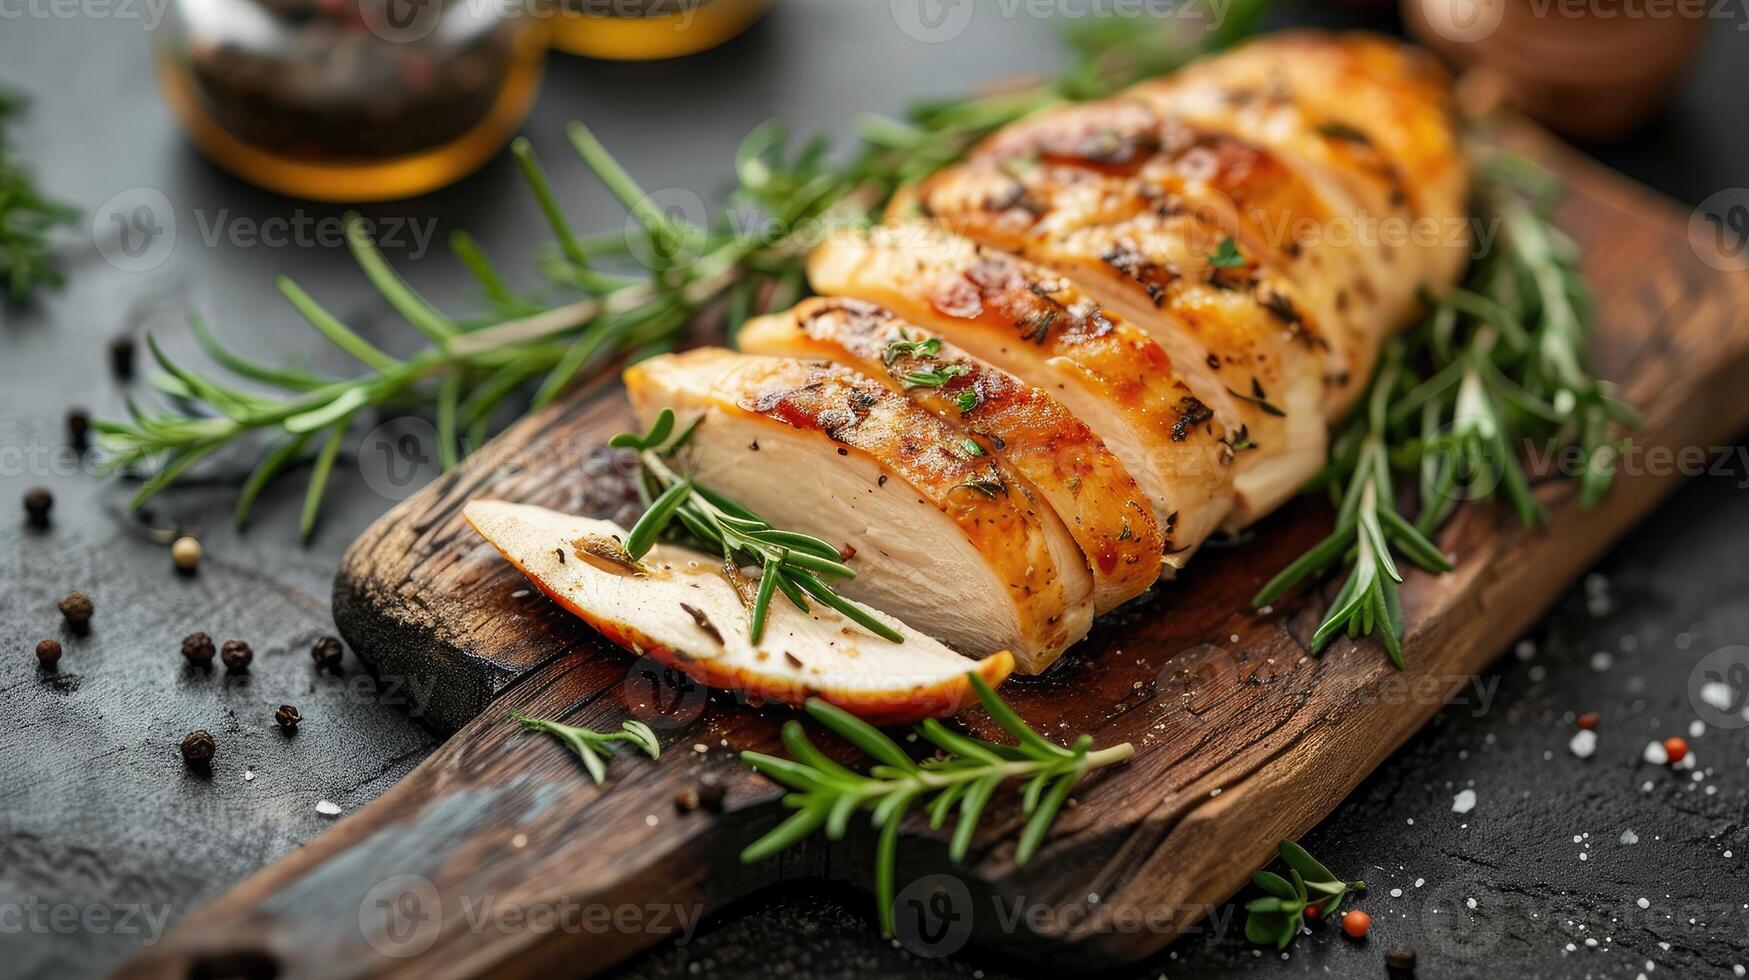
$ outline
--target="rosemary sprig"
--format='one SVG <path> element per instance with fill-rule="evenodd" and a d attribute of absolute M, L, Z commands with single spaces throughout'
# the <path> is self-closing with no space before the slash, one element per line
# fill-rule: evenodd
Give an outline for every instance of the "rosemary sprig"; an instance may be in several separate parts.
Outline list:
<path fill-rule="evenodd" d="M 23 305 L 40 286 L 59 286 L 64 280 L 59 261 L 48 238 L 54 226 L 71 224 L 78 216 L 78 210 L 46 198 L 37 187 L 34 176 L 11 147 L 9 127 L 25 110 L 27 102 L 21 95 L 0 89 L 0 280 L 4 281 L 7 301 L 14 305 Z"/>
<path fill-rule="evenodd" d="M 1260 870 L 1252 876 L 1253 883 L 1268 894 L 1247 903 L 1246 937 L 1251 942 L 1285 949 L 1299 932 L 1307 910 L 1315 907 L 1317 916 L 1328 920 L 1352 891 L 1367 889 L 1364 881 L 1346 882 L 1339 879 L 1295 842 L 1283 840 L 1278 844 L 1281 858 L 1290 876 L 1286 878 L 1267 870 Z"/>
<path fill-rule="evenodd" d="M 596 784 L 601 785 L 607 776 L 606 760 L 602 757 L 614 754 L 616 742 L 627 742 L 640 749 L 653 759 L 660 758 L 660 742 L 654 731 L 643 722 L 633 719 L 625 720 L 619 732 L 603 733 L 546 719 L 534 718 L 518 710 L 514 710 L 509 714 L 526 729 L 550 734 L 568 746 L 580 759 Z"/>
<path fill-rule="evenodd" d="M 1395 666 L 1402 667 L 1397 554 L 1436 574 L 1450 567 L 1430 538 L 1463 500 L 1503 498 L 1526 527 L 1545 518 L 1520 461 L 1520 447 L 1539 441 L 1553 449 L 1578 448 L 1582 507 L 1594 506 L 1612 482 L 1618 447 L 1611 430 L 1639 424 L 1637 414 L 1613 396 L 1613 386 L 1592 375 L 1585 351 L 1591 328 L 1591 298 L 1577 268 L 1578 249 L 1550 218 L 1559 189 L 1555 178 L 1530 161 L 1500 151 L 1475 151 L 1480 160 L 1475 212 L 1486 225 L 1501 229 L 1496 247 L 1473 266 L 1463 286 L 1438 302 L 1415 330 L 1389 344 L 1359 412 L 1333 439 L 1330 462 L 1313 486 L 1327 487 L 1338 502 L 1337 529 L 1268 582 L 1252 601 L 1261 607 L 1297 584 L 1343 566 L 1349 573 L 1312 641 L 1317 652 L 1338 634 L 1377 635 Z M 1412 521 L 1398 508 L 1404 500 L 1413 500 Z"/>
<path fill-rule="evenodd" d="M 680 530 L 700 546 L 723 557 L 724 571 L 745 598 L 750 591 L 750 640 L 756 645 L 762 640 L 773 597 L 779 591 L 802 612 L 809 611 L 808 597 L 827 605 L 871 632 L 894 643 L 903 643 L 903 635 L 836 593 L 825 580 L 855 578 L 836 548 L 819 538 L 775 528 L 737 502 L 674 472 L 669 464 L 688 441 L 700 421 L 675 434 L 675 413 L 663 408 L 646 434 L 622 433 L 610 440 L 610 446 L 637 450 L 642 476 L 639 489 L 647 509 L 628 534 L 624 547 L 632 560 L 641 559 L 665 531 Z M 755 590 L 740 587 L 747 580 L 740 569 L 750 565 L 761 570 Z"/>
<path fill-rule="evenodd" d="M 209 357 L 251 385 L 247 391 L 158 358 L 163 371 L 154 379 L 173 407 L 149 412 L 130 404 L 130 420 L 93 423 L 117 470 L 143 474 L 136 507 L 213 454 L 252 434 L 267 437 L 267 446 L 239 498 L 236 517 L 241 523 L 266 486 L 296 466 L 313 461 L 301 525 L 305 538 L 313 532 L 330 470 L 353 424 L 379 410 L 428 408 L 438 421 L 437 456 L 447 468 L 486 440 L 503 403 L 532 388 L 536 407 L 614 363 L 671 348 L 691 323 L 721 319 L 730 337 L 749 316 L 792 305 L 806 290 L 802 261 L 821 229 L 873 222 L 897 189 L 962 156 L 978 140 L 1000 126 L 1045 107 L 1103 95 L 1248 34 L 1268 0 L 1234 0 L 1214 30 L 1199 30 L 1197 17 L 1140 31 L 1130 17 L 1090 23 L 1070 35 L 1075 57 L 1060 79 L 968 99 L 916 105 L 899 120 L 872 118 L 860 125 L 861 147 L 841 163 L 829 158 L 829 143 L 819 136 L 793 148 L 782 128 L 770 123 L 751 132 L 735 155 L 736 189 L 709 228 L 666 215 L 585 127 L 574 123 L 567 132 L 573 150 L 637 220 L 639 235 L 578 236 L 562 212 L 545 171 L 524 139 L 511 149 L 555 239 L 539 262 L 552 298 L 520 296 L 467 234 L 451 235 L 452 252 L 479 284 L 488 309 L 468 318 L 445 315 L 401 280 L 352 220 L 347 239 L 367 279 L 430 345 L 407 358 L 391 357 L 347 326 L 289 279 L 279 289 L 314 329 L 364 365 L 364 374 L 340 379 L 254 362 L 227 350 L 201 325 L 191 327 Z"/>
<path fill-rule="evenodd" d="M 1094 751 L 1091 737 L 1083 734 L 1065 749 L 1035 732 L 976 675 L 968 675 L 973 689 L 993 721 L 1016 739 L 1015 745 L 994 743 L 954 732 L 934 719 L 925 720 L 915 731 L 940 751 L 932 758 L 916 762 L 897 743 L 871 725 L 820 699 L 809 699 L 805 711 L 815 721 L 863 751 L 875 761 L 866 774 L 834 762 L 810 742 L 799 720 L 787 721 L 781 735 L 792 759 L 744 751 L 741 757 L 757 771 L 792 790 L 783 803 L 797 812 L 741 852 L 743 863 L 762 861 L 823 830 L 829 840 L 839 840 L 856 811 L 868 811 L 877 834 L 876 869 L 877 909 L 883 935 L 891 936 L 897 835 L 906 812 L 926 801 L 930 828 L 939 828 L 956 809 L 958 814 L 948 853 L 956 863 L 966 856 L 981 816 L 998 787 L 1011 780 L 1023 780 L 1022 811 L 1029 816 L 1019 837 L 1014 861 L 1024 865 L 1037 851 L 1047 831 L 1077 783 L 1091 770 L 1128 760 L 1134 752 L 1129 742 Z"/>

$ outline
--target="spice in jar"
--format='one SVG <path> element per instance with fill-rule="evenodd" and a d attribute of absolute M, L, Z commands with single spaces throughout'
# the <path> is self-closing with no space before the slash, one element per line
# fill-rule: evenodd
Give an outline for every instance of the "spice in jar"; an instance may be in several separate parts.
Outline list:
<path fill-rule="evenodd" d="M 243 641 L 234 639 L 225 641 L 220 650 L 220 657 L 227 671 L 232 673 L 246 671 L 253 658 L 253 651 L 249 644 Z"/>
<path fill-rule="evenodd" d="M 94 605 L 90 597 L 83 593 L 75 591 L 68 594 L 59 601 L 59 608 L 69 629 L 78 636 L 88 632 L 90 621 L 94 613 Z"/>
<path fill-rule="evenodd" d="M 51 638 L 45 638 L 36 645 L 35 651 L 37 659 L 43 667 L 54 668 L 61 657 L 63 651 L 62 646 L 58 641 Z"/>
<path fill-rule="evenodd" d="M 403 198 L 433 190 L 472 172 L 502 149 L 533 105 L 546 44 L 544 19 L 525 16 L 519 4 L 483 4 L 446 0 L 408 5 L 395 0 L 176 0 L 171 29 L 159 32 L 159 76 L 169 102 L 197 146 L 217 164 L 262 187 L 299 197 L 350 202 Z"/>
<path fill-rule="evenodd" d="M 23 497 L 23 505 L 26 512 L 28 522 L 32 527 L 45 528 L 50 525 L 50 515 L 53 505 L 53 497 L 50 491 L 42 487 L 33 487 L 26 491 Z"/>
<path fill-rule="evenodd" d="M 191 665 L 209 669 L 216 652 L 214 641 L 205 632 L 195 632 L 185 637 L 181 644 L 181 654 Z"/>
<path fill-rule="evenodd" d="M 216 742 L 212 735 L 204 730 L 196 730 L 189 733 L 182 741 L 180 747 L 181 756 L 191 767 L 204 768 L 208 766 L 215 754 Z"/>

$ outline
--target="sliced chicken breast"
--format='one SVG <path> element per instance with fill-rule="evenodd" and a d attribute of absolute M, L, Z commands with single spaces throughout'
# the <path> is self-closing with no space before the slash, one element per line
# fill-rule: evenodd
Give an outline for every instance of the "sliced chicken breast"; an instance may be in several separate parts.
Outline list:
<path fill-rule="evenodd" d="M 1101 226 L 1151 227 L 1159 235 L 1175 222 L 1203 254 L 1228 249 L 1226 262 L 1236 256 L 1292 283 L 1298 302 L 1331 330 L 1333 346 L 1343 354 L 1327 367 L 1339 401 L 1363 385 L 1343 359 L 1370 362 L 1375 347 L 1404 310 L 1385 308 L 1377 282 L 1390 271 L 1373 249 L 1362 247 L 1355 235 L 1335 233 L 1336 214 L 1312 185 L 1269 151 L 1226 134 L 1164 116 L 1136 99 L 1115 100 L 1054 110 L 1004 128 L 980 146 L 966 163 L 939 171 L 923 182 L 915 197 L 919 207 L 986 243 L 1021 253 L 1036 243 Z"/>
<path fill-rule="evenodd" d="M 872 229 L 866 234 L 837 236 L 820 246 L 809 259 L 809 279 L 820 292 L 863 298 L 892 309 L 970 353 L 1049 392 L 1107 443 L 1152 502 L 1164 537 L 1169 567 L 1180 567 L 1197 545 L 1224 520 L 1232 506 L 1227 481 L 1234 443 L 1245 435 L 1219 426 L 1211 409 L 1180 378 L 1178 363 L 1154 339 L 1081 293 L 1065 277 L 918 222 Z"/>
<path fill-rule="evenodd" d="M 1373 245 L 1392 272 L 1378 283 L 1411 306 L 1419 289 L 1439 290 L 1456 279 L 1470 257 L 1466 197 L 1469 181 L 1448 76 L 1428 53 L 1380 36 L 1301 31 L 1278 33 L 1196 63 L 1173 75 L 1138 85 L 1125 93 L 1165 113 L 1268 147 L 1321 189 L 1339 217 L 1358 219 L 1357 232 L 1372 231 Z"/>
<path fill-rule="evenodd" d="M 1006 460 L 1055 511 L 1079 545 L 1094 578 L 1094 612 L 1105 612 L 1145 591 L 1160 577 L 1164 546 L 1152 508 L 1133 477 L 1099 437 L 1047 392 L 999 369 L 877 305 L 859 300 L 814 298 L 804 301 L 792 310 L 750 321 L 736 336 L 739 349 L 751 353 L 833 361 L 872 377 L 975 439 L 985 451 Z"/>
<path fill-rule="evenodd" d="M 857 577 L 838 584 L 840 592 L 921 627 L 969 656 L 1009 649 L 1024 672 L 1039 672 L 1088 631 L 1092 616 L 1092 577 L 1072 536 L 1057 515 L 1007 462 L 879 382 L 844 367 L 710 349 L 648 359 L 627 370 L 625 380 L 635 411 L 646 424 L 664 408 L 673 409 L 682 425 L 699 420 L 680 465 L 701 483 L 740 502 L 778 527 L 809 533 L 840 546 Z"/>
<path fill-rule="evenodd" d="M 817 604 L 805 613 L 780 596 L 773 602 L 760 644 L 751 643 L 749 610 L 720 567 L 720 558 L 661 543 L 635 563 L 622 550 L 627 531 L 610 522 L 566 515 L 540 507 L 476 499 L 463 510 L 468 522 L 549 597 L 623 647 L 671 665 L 709 686 L 797 705 L 816 695 L 875 723 L 900 723 L 955 713 L 972 700 L 968 671 L 995 687 L 1011 672 L 1013 659 L 1001 650 L 974 663 L 892 617 L 871 609 L 866 611 L 904 636 L 900 644 L 872 635 L 837 611 Z"/>

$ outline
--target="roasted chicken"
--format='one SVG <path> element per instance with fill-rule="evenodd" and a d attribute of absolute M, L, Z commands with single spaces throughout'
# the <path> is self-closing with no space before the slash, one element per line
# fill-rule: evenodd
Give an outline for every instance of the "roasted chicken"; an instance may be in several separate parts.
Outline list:
<path fill-rule="evenodd" d="M 1384 38 L 1303 32 L 1269 36 L 1100 102 L 1063 107 L 1015 123 L 895 198 L 882 227 L 831 237 L 809 259 L 809 282 L 824 297 L 746 325 L 737 352 L 713 349 L 652 358 L 626 372 L 634 409 L 646 424 L 665 407 L 697 425 L 678 463 L 698 481 L 734 498 L 769 521 L 834 543 L 856 574 L 840 591 L 969 657 L 1012 655 L 1020 670 L 1037 673 L 1088 631 L 1093 616 L 1133 597 L 1181 566 L 1212 533 L 1253 523 L 1299 489 L 1325 462 L 1330 424 L 1355 403 L 1386 339 L 1457 278 L 1468 256 L 1467 175 L 1447 77 L 1423 54 Z M 895 665 L 916 654 L 916 677 L 935 677 L 940 648 L 918 641 L 881 650 Z M 573 604 L 598 621 L 610 595 L 598 588 Z M 666 644 L 699 643 L 681 620 Z M 793 637 L 812 630 L 788 611 Z M 656 637 L 658 614 L 636 628 Z M 859 637 L 864 655 L 884 641 Z"/>

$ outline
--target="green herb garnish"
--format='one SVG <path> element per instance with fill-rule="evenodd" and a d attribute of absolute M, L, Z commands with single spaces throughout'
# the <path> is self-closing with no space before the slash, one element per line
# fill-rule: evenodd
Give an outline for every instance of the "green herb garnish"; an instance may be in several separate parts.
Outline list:
<path fill-rule="evenodd" d="M 908 810 L 926 801 L 930 828 L 940 828 L 952 811 L 958 814 L 948 854 L 956 863 L 964 859 L 987 803 L 1004 782 L 1023 778 L 1022 812 L 1029 816 L 1017 842 L 1015 863 L 1024 864 L 1033 857 L 1070 793 L 1088 771 L 1130 759 L 1134 750 L 1129 743 L 1093 751 L 1091 736 L 1081 735 L 1066 749 L 1034 731 L 976 675 L 968 675 L 972 687 L 991 719 L 1018 741 L 1009 746 L 958 734 L 932 718 L 915 727 L 916 734 L 940 750 L 936 757 L 916 762 L 890 737 L 845 711 L 819 699 L 808 699 L 804 710 L 816 722 L 865 752 L 874 762 L 865 774 L 835 763 L 810 742 L 799 720 L 786 722 L 781 735 L 792 759 L 744 751 L 741 757 L 758 772 L 792 790 L 782 801 L 796 813 L 740 853 L 743 863 L 762 861 L 823 830 L 829 840 L 841 839 L 857 811 L 869 811 L 877 837 L 875 880 L 877 908 L 883 936 L 893 933 L 894 872 L 898 830 Z"/>
<path fill-rule="evenodd" d="M 903 372 L 896 376 L 905 389 L 924 387 L 935 388 L 943 387 L 954 378 L 970 373 L 968 365 L 953 363 L 933 367 Z"/>
<path fill-rule="evenodd" d="M 15 93 L 0 89 L 0 281 L 4 281 L 7 301 L 15 305 L 23 305 L 40 286 L 60 286 L 65 279 L 48 235 L 56 226 L 69 225 L 77 219 L 78 211 L 44 196 L 38 187 L 34 176 L 10 146 L 10 125 L 26 110 L 26 99 Z"/>
<path fill-rule="evenodd" d="M 1246 938 L 1252 942 L 1284 949 L 1300 931 L 1306 910 L 1315 906 L 1319 916 L 1327 921 L 1351 892 L 1366 889 L 1365 881 L 1345 882 L 1337 878 L 1295 842 L 1282 840 L 1279 845 L 1281 859 L 1287 866 L 1290 877 L 1286 878 L 1266 870 L 1255 872 L 1252 882 L 1268 894 L 1247 903 Z"/>
<path fill-rule="evenodd" d="M 1322 650 L 1337 634 L 1378 635 L 1393 663 L 1402 668 L 1398 585 L 1402 580 L 1393 552 L 1434 573 L 1451 567 L 1430 538 L 1463 500 L 1504 497 L 1523 525 L 1531 526 L 1545 517 L 1519 462 L 1519 447 L 1532 440 L 1579 448 L 1582 507 L 1593 506 L 1613 481 L 1617 425 L 1636 426 L 1639 416 L 1613 396 L 1614 388 L 1591 373 L 1585 351 L 1591 325 L 1591 296 L 1578 271 L 1578 247 L 1549 218 L 1560 187 L 1554 177 L 1529 160 L 1500 152 L 1484 158 L 1475 194 L 1480 225 L 1503 229 L 1495 250 L 1473 267 L 1463 287 L 1441 300 L 1414 330 L 1388 344 L 1359 412 L 1332 440 L 1330 462 L 1313 486 L 1327 488 L 1338 503 L 1337 529 L 1273 578 L 1253 599 L 1254 606 L 1269 603 L 1300 582 L 1342 566 L 1349 575 L 1314 636 L 1313 650 Z M 1416 489 L 1413 521 L 1398 510 L 1400 482 Z"/>
<path fill-rule="evenodd" d="M 699 421 L 676 435 L 674 412 L 664 408 L 646 434 L 622 433 L 610 440 L 610 446 L 637 450 L 642 477 L 638 486 L 647 510 L 626 536 L 625 549 L 630 560 L 640 560 L 666 530 L 682 531 L 698 545 L 723 557 L 726 574 L 739 580 L 741 567 L 757 566 L 761 571 L 751 610 L 750 637 L 755 646 L 761 641 L 774 595 L 780 591 L 800 610 L 808 612 L 808 596 L 834 609 L 872 633 L 897 644 L 904 641 L 900 633 L 834 592 L 824 579 L 856 577 L 832 545 L 809 535 L 777 529 L 738 503 L 675 473 L 668 464 L 689 440 Z"/>
<path fill-rule="evenodd" d="M 942 347 L 941 340 L 933 337 L 922 340 L 910 340 L 902 329 L 900 339 L 890 342 L 883 351 L 882 358 L 884 364 L 890 368 L 901 357 L 933 358 L 940 355 Z"/>
<path fill-rule="evenodd" d="M 621 732 L 602 733 L 545 719 L 533 718 L 520 711 L 511 711 L 511 717 L 520 722 L 525 729 L 547 733 L 562 741 L 578 756 L 596 784 L 603 784 L 607 773 L 604 755 L 613 755 L 616 742 L 627 742 L 642 750 L 653 760 L 660 756 L 660 743 L 654 731 L 642 721 L 630 719 L 623 722 Z"/>
<path fill-rule="evenodd" d="M 1233 268 L 1242 266 L 1246 263 L 1243 255 L 1239 252 L 1236 241 L 1231 235 L 1222 238 L 1215 251 L 1208 259 L 1210 266 L 1216 268 Z"/>

